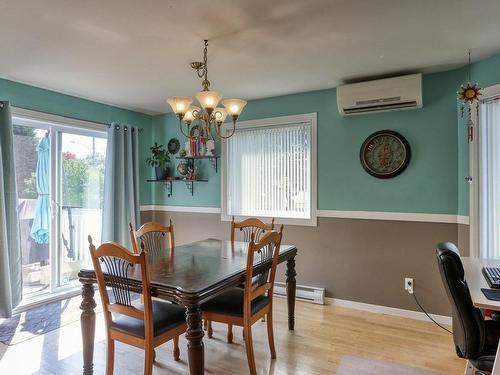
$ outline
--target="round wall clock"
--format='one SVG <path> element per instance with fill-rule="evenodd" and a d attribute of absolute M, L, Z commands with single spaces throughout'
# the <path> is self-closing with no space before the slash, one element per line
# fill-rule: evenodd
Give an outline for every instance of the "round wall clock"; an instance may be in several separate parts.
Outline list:
<path fill-rule="evenodd" d="M 380 178 L 392 178 L 402 173 L 408 165 L 411 157 L 411 150 L 408 141 L 400 134 L 394 131 L 388 130 L 383 130 L 371 134 L 363 143 L 360 150 L 360 160 L 362 165 L 366 172 L 375 177 Z"/>

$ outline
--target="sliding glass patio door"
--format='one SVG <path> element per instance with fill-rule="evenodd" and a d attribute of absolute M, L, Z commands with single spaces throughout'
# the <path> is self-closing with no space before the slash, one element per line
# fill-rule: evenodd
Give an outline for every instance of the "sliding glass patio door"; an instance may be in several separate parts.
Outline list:
<path fill-rule="evenodd" d="M 53 293 L 77 286 L 77 274 L 80 269 L 90 265 L 87 236 L 92 235 L 95 244 L 100 242 L 102 217 L 105 156 L 106 150 L 106 133 L 102 131 L 93 131 L 19 117 L 14 117 L 14 136 L 18 193 L 18 204 L 20 216 L 23 275 L 23 302 L 48 297 Z"/>
<path fill-rule="evenodd" d="M 58 233 L 54 237 L 57 242 L 55 246 L 57 250 L 57 278 L 55 282 L 58 287 L 69 285 L 77 279 L 78 272 L 82 267 L 91 265 L 87 238 L 90 234 L 96 243 L 100 243 L 101 239 L 104 175 L 106 144 L 106 138 L 65 132 L 58 132 L 58 142 L 59 148 L 56 152 L 58 164 L 58 175 L 55 179 L 54 184 L 57 192 L 56 209 L 57 214 L 53 217 L 57 221 Z"/>

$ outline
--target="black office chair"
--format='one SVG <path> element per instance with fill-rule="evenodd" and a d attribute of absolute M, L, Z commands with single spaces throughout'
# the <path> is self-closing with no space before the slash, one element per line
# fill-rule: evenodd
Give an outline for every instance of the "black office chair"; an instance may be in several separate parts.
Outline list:
<path fill-rule="evenodd" d="M 457 355 L 468 360 L 471 365 L 478 371 L 487 373 L 492 371 L 497 347 L 500 336 L 500 321 L 485 320 L 480 310 L 473 305 L 468 286 L 464 276 L 464 270 L 457 247 L 452 243 L 448 242 L 438 243 L 436 250 L 439 269 L 447 295 L 452 307 L 453 338 Z"/>

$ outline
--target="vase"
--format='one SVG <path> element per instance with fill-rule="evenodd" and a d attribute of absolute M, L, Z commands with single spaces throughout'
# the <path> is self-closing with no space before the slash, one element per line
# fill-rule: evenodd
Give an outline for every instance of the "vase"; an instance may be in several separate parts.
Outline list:
<path fill-rule="evenodd" d="M 168 175 L 168 170 L 164 168 L 160 167 L 155 167 L 155 171 L 156 179 L 159 180 L 165 180 Z"/>

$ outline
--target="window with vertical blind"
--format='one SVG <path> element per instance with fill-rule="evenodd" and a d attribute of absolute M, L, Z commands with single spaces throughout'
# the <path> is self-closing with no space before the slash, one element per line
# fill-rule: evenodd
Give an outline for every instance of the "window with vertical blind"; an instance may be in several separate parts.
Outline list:
<path fill-rule="evenodd" d="M 235 134 L 224 142 L 223 149 L 223 177 L 222 215 L 227 219 L 233 216 L 240 217 L 254 217 L 267 218 L 274 217 L 284 223 L 308 225 L 316 225 L 316 114 L 282 117 L 238 123 Z"/>
<path fill-rule="evenodd" d="M 492 90 L 485 90 L 485 97 L 489 91 L 493 91 L 495 94 L 480 101 L 479 114 L 479 147 L 478 151 L 479 161 L 479 253 L 480 258 L 500 259 L 500 149 L 498 146 L 500 143 L 500 85 Z"/>

